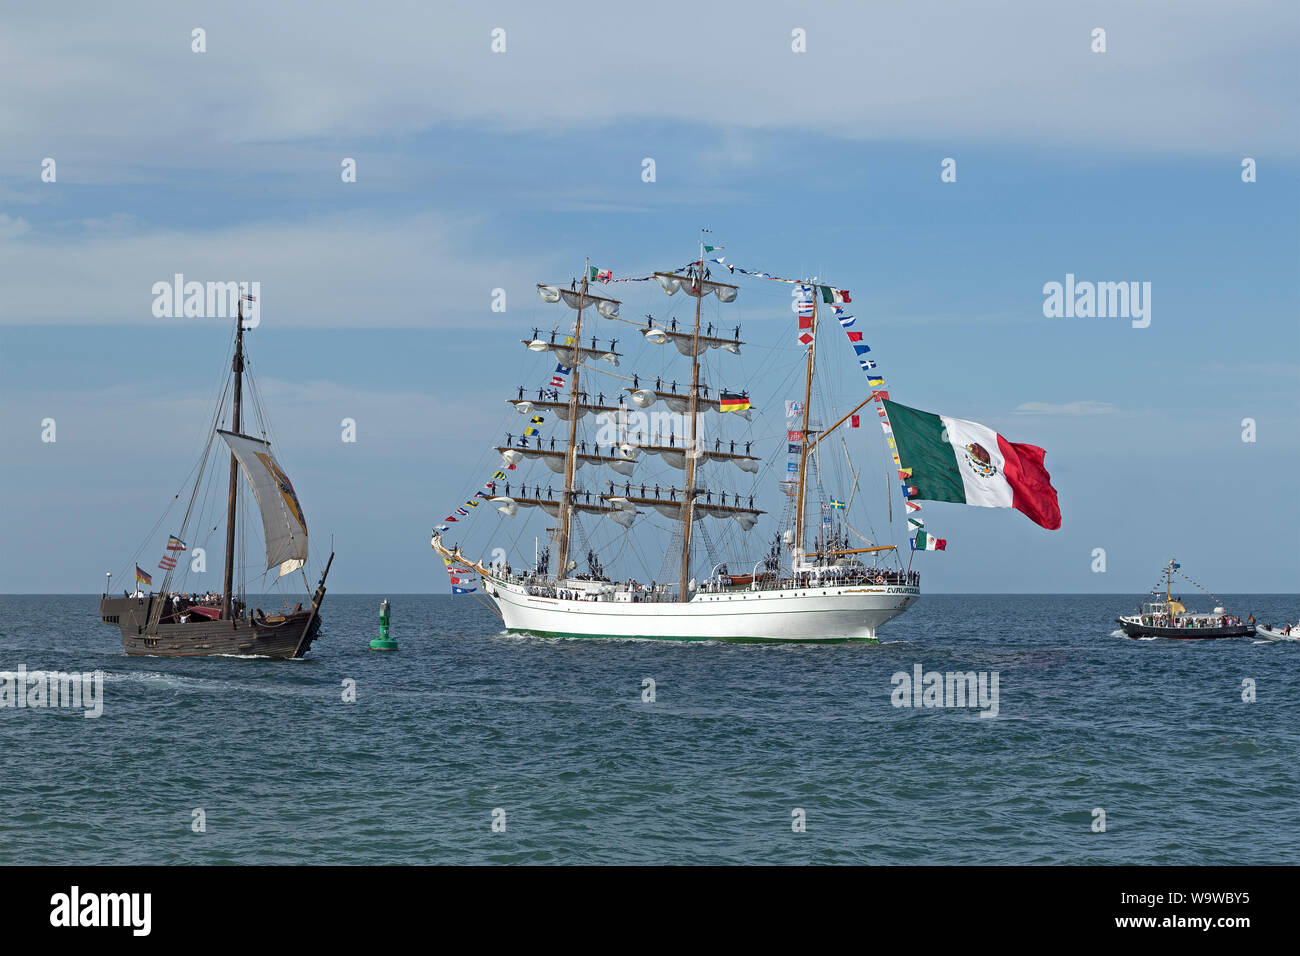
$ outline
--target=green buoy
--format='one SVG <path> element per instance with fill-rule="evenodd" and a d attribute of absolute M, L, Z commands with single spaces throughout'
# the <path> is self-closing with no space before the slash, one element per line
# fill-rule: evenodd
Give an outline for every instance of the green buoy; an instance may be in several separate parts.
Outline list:
<path fill-rule="evenodd" d="M 395 651 L 399 649 L 396 640 L 389 636 L 390 621 L 390 603 L 386 599 L 381 602 L 379 615 L 380 625 L 380 636 L 370 642 L 370 650 Z"/>

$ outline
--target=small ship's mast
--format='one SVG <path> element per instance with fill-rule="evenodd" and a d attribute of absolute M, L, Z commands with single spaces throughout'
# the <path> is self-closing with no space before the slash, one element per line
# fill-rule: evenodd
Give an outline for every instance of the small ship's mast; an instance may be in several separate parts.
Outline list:
<path fill-rule="evenodd" d="M 805 525 L 805 503 L 807 464 L 809 452 L 809 435 L 811 390 L 815 367 L 815 354 L 817 339 L 817 286 L 813 285 L 811 326 L 810 333 L 811 339 L 808 348 L 802 427 L 802 440 L 800 444 L 800 460 L 797 499 L 796 522 L 794 546 L 801 555 L 804 551 Z"/>
<path fill-rule="evenodd" d="M 685 460 L 682 513 L 683 519 L 683 534 L 679 594 L 679 601 L 689 601 L 688 587 L 690 564 L 690 553 L 697 458 L 695 454 L 696 448 L 699 387 L 699 341 L 701 310 L 704 292 L 704 242 L 701 234 L 698 260 L 696 266 L 696 305 L 692 347 L 692 375 L 689 404 L 689 438 Z"/>
<path fill-rule="evenodd" d="M 579 297 L 571 363 L 572 375 L 571 392 L 569 402 L 569 428 L 568 441 L 565 453 L 565 474 L 560 513 L 559 554 L 559 563 L 556 573 L 556 582 L 562 581 L 567 575 L 570 543 L 572 489 L 575 471 L 576 434 L 579 413 L 579 366 L 581 362 L 581 347 L 582 313 L 588 289 L 588 280 L 590 272 L 589 257 L 585 261 Z"/>
<path fill-rule="evenodd" d="M 226 539 L 222 602 L 222 618 L 228 620 L 232 618 L 233 594 L 233 579 L 238 480 L 239 476 L 237 459 L 232 449 L 230 460 Z M 241 434 L 241 402 L 242 374 L 244 363 L 242 346 L 244 329 L 243 322 L 243 296 L 239 300 L 233 369 L 233 393 L 232 432 Z"/>

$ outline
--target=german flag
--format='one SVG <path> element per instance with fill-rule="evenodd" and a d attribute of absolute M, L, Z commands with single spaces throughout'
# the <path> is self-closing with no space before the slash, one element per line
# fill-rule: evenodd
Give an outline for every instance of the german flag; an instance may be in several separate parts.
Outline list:
<path fill-rule="evenodd" d="M 137 565 L 136 566 L 136 579 L 137 583 L 142 583 L 148 586 L 152 584 L 152 580 L 151 576 Z"/>
<path fill-rule="evenodd" d="M 744 411 L 750 409 L 751 405 L 748 397 L 744 395 L 722 392 L 719 399 L 720 412 L 733 412 Z"/>

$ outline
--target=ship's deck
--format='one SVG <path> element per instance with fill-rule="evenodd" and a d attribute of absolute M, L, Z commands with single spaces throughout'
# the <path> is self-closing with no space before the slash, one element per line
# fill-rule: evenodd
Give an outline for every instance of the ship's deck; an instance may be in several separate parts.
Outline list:
<path fill-rule="evenodd" d="M 653 582 L 644 585 L 634 581 L 613 581 L 578 578 L 559 583 L 526 575 L 500 576 L 499 581 L 520 587 L 530 596 L 557 599 L 627 603 L 678 603 L 676 587 Z M 791 591 L 810 587 L 895 586 L 919 587 L 921 573 L 878 569 L 867 569 L 861 572 L 802 572 L 796 575 L 759 575 L 756 580 L 733 584 L 726 578 L 709 580 L 701 583 L 695 594 Z"/>

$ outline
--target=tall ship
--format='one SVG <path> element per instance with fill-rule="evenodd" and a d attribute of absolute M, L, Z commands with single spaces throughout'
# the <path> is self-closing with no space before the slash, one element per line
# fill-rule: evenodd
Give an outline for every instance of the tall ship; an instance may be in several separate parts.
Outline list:
<path fill-rule="evenodd" d="M 176 657 L 223 655 L 295 658 L 305 655 L 323 625 L 320 610 L 326 591 L 325 582 L 334 556 L 331 552 L 314 590 L 305 572 L 309 544 L 305 517 L 293 485 L 273 455 L 263 403 L 247 365 L 244 347 L 246 298 L 240 297 L 230 373 L 223 386 L 177 532 L 168 536 L 158 568 L 164 573 L 157 591 L 152 590 L 152 573 L 139 567 L 137 552 L 132 590 L 102 594 L 99 609 L 101 622 L 119 628 L 126 655 Z M 260 518 L 265 548 L 264 587 L 276 588 L 300 574 L 303 594 L 295 603 L 290 595 L 282 608 L 269 610 L 248 606 L 248 581 L 236 579 L 238 545 L 236 531 L 247 523 L 240 490 L 241 474 L 251 490 Z M 207 563 L 185 558 L 191 533 L 215 535 L 220 516 L 205 513 L 204 505 L 212 501 L 220 466 L 219 448 L 230 450 L 225 513 L 225 550 L 221 591 L 188 589 L 189 573 L 202 574 Z M 246 377 L 251 388 L 257 435 L 247 433 L 243 394 Z M 242 571 L 250 565 L 240 560 L 238 566 Z M 165 514 L 149 537 L 161 528 Z"/>
<path fill-rule="evenodd" d="M 535 328 L 522 344 L 557 370 L 541 388 L 518 387 L 507 400 L 524 424 L 493 449 L 501 464 L 481 490 L 434 529 L 431 544 L 450 572 L 453 591 L 478 594 L 501 618 L 507 632 L 548 636 L 750 641 L 872 641 L 885 623 L 906 611 L 920 596 L 920 574 L 904 564 L 896 545 L 850 522 L 864 487 L 844 433 L 877 393 L 843 395 L 822 387 L 837 356 L 819 357 L 818 328 L 841 293 L 814 280 L 790 280 L 799 327 L 798 350 L 782 350 L 793 398 L 786 402 L 787 421 L 754 433 L 750 391 L 718 385 L 742 376 L 731 367 L 716 367 L 741 355 L 740 325 L 723 314 L 741 289 L 714 278 L 713 267 L 733 269 L 702 238 L 697 255 L 685 267 L 620 281 L 653 282 L 669 296 L 669 316 L 632 320 L 621 315 L 622 301 L 608 294 L 610 273 L 585 265 L 581 279 L 537 288 L 543 302 L 563 310 L 552 331 Z M 473 555 L 451 537 L 469 532 L 474 519 L 493 510 L 503 516 L 492 531 L 518 543 L 522 533 L 508 523 L 534 509 L 555 520 L 533 539 L 533 559 L 517 569 L 503 546 Z M 610 326 L 632 325 L 643 346 L 672 348 L 642 350 L 660 373 L 625 372 Z M 611 577 L 606 562 L 636 559 L 643 565 L 639 576 Z M 756 500 L 777 485 L 780 515 L 766 513 Z M 865 485 L 877 490 L 882 472 L 872 467 Z M 747 432 L 734 439 L 726 429 L 743 421 Z M 769 521 L 776 525 L 755 541 L 754 528 Z M 670 311 L 684 301 L 689 310 L 684 318 Z"/>
<path fill-rule="evenodd" d="M 1211 612 L 1189 612 L 1181 600 L 1172 594 L 1172 581 L 1175 575 L 1182 576 L 1179 563 L 1172 559 L 1161 572 L 1165 586 L 1163 593 L 1157 588 L 1153 588 L 1148 597 L 1133 614 L 1120 616 L 1117 620 L 1125 634 L 1130 637 L 1157 637 L 1181 640 L 1198 640 L 1255 636 L 1256 628 L 1253 616 L 1244 621 L 1221 606 L 1215 606 Z"/>

